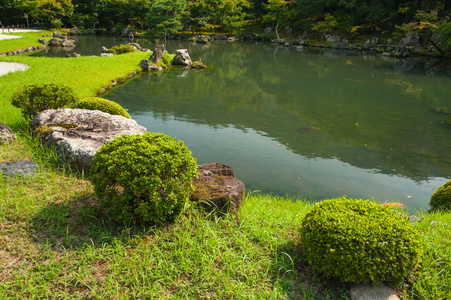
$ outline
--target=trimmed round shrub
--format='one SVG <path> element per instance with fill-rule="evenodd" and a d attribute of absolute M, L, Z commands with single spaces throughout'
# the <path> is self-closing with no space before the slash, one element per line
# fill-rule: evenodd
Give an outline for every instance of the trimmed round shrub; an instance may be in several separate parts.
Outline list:
<path fill-rule="evenodd" d="M 422 243 L 418 232 L 414 230 L 408 221 L 388 208 L 367 200 L 348 199 L 346 197 L 337 199 L 325 200 L 315 205 L 302 221 L 301 230 L 301 241 L 305 254 L 312 269 L 321 273 L 328 277 L 336 278 L 343 282 L 358 283 L 383 283 L 395 286 L 400 284 L 404 279 L 418 264 L 422 251 Z"/>
<path fill-rule="evenodd" d="M 173 138 L 161 133 L 151 133 L 147 132 L 142 135 L 124 135 L 116 138 L 108 144 L 103 145 L 94 157 L 89 177 L 94 185 L 96 194 L 103 203 L 112 218 L 126 225 L 136 223 L 149 222 L 155 224 L 160 224 L 167 221 L 172 221 L 181 211 L 193 190 L 193 177 L 197 176 L 197 164 L 191 153 L 183 142 L 178 142 Z"/>
<path fill-rule="evenodd" d="M 123 107 L 116 103 L 112 101 L 105 99 L 97 97 L 90 97 L 79 100 L 71 107 L 74 108 L 93 110 L 99 110 L 108 113 L 112 115 L 116 115 L 123 116 L 127 118 L 131 118 L 127 111 Z"/>
<path fill-rule="evenodd" d="M 135 47 L 133 45 L 129 44 L 119 44 L 121 45 L 114 46 L 107 51 L 109 53 L 118 54 L 122 54 L 126 53 L 133 52 L 137 51 Z"/>
<path fill-rule="evenodd" d="M 28 120 L 32 118 L 39 113 L 47 109 L 58 109 L 75 103 L 78 99 L 71 88 L 54 84 L 38 84 L 34 85 L 27 85 L 15 92 L 11 100 L 12 105 L 21 109 L 23 117 Z"/>
<path fill-rule="evenodd" d="M 431 206 L 431 210 L 436 211 L 442 210 L 447 211 L 451 211 L 451 180 L 446 183 L 438 188 L 433 194 L 430 201 L 429 205 Z"/>

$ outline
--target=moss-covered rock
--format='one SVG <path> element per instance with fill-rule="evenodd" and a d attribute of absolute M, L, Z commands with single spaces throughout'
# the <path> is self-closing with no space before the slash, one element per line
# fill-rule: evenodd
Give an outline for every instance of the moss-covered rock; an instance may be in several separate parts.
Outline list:
<path fill-rule="evenodd" d="M 127 111 L 123 107 L 116 103 L 112 101 L 105 99 L 97 97 L 90 97 L 79 100 L 71 107 L 74 108 L 93 110 L 99 110 L 108 113 L 112 115 L 116 115 L 123 116 L 127 118 L 131 118 Z"/>

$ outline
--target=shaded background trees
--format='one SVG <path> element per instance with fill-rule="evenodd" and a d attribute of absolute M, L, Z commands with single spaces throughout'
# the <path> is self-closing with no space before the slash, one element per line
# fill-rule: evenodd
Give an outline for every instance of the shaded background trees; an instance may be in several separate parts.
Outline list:
<path fill-rule="evenodd" d="M 429 32 L 435 32 L 441 26 L 440 34 L 447 40 L 448 31 L 443 24 L 449 22 L 451 10 L 451 1 L 447 0 L 101 0 L 97 1 L 87 0 L 0 0 L 0 20 L 4 25 L 25 24 L 24 13 L 29 16 L 30 25 L 47 28 L 55 28 L 76 26 L 80 28 L 104 28 L 109 30 L 114 27 L 130 26 L 142 32 L 148 31 L 166 34 L 175 32 L 184 27 L 194 32 L 219 31 L 239 34 L 244 30 L 262 31 L 267 25 L 275 29 L 284 26 L 291 26 L 295 32 L 318 31 L 317 38 L 326 33 L 331 33 L 335 31 L 353 36 L 357 35 L 409 30 L 422 31 L 427 25 Z M 428 16 L 434 16 L 433 20 Z M 329 26 L 332 20 L 333 26 Z"/>

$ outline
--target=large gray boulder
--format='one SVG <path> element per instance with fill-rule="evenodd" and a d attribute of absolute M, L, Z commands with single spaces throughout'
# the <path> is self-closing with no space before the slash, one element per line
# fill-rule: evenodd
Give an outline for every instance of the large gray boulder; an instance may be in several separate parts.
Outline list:
<path fill-rule="evenodd" d="M 77 166 L 78 168 L 88 170 L 92 164 L 92 160 L 97 150 L 103 145 L 111 141 L 116 137 L 126 134 L 132 135 L 145 133 L 147 129 L 142 126 L 138 125 L 136 121 L 120 116 L 108 114 L 97 110 L 71 109 L 67 109 L 46 110 L 35 116 L 31 122 L 31 124 L 34 134 L 40 137 L 44 145 L 55 147 L 60 162 L 66 163 Z"/>
<path fill-rule="evenodd" d="M 0 145 L 4 145 L 8 144 L 17 138 L 15 134 L 11 129 L 10 127 L 2 123 L 0 123 Z"/>
<path fill-rule="evenodd" d="M 200 201 L 205 210 L 209 212 L 214 211 L 230 212 L 231 211 L 236 212 L 243 202 L 245 197 L 245 184 L 236 178 L 235 178 L 233 170 L 229 167 L 225 165 L 217 163 L 206 163 L 197 167 L 199 174 L 199 176 L 193 180 L 194 186 L 194 191 L 191 197 L 192 201 Z"/>
<path fill-rule="evenodd" d="M 172 62 L 173 65 L 180 65 L 191 66 L 192 62 L 187 49 L 178 49 L 177 51 L 176 49 L 176 54 Z"/>

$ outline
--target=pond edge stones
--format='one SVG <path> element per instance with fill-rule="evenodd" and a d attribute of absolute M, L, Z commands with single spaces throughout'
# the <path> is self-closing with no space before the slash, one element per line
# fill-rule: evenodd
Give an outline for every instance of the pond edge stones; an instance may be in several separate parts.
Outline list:
<path fill-rule="evenodd" d="M 192 61 L 190 57 L 187 49 L 179 49 L 174 53 L 176 53 L 175 57 L 173 59 L 172 64 L 175 65 L 179 65 L 190 66 L 192 65 Z"/>
<path fill-rule="evenodd" d="M 217 211 L 226 212 L 237 211 L 243 202 L 245 197 L 245 184 L 236 178 L 235 178 L 233 170 L 229 167 L 223 164 L 215 163 L 205 163 L 207 164 L 198 165 L 197 168 L 199 176 L 193 180 L 194 187 L 194 191 L 190 199 L 195 202 L 200 202 L 201 206 L 208 212 Z"/>
<path fill-rule="evenodd" d="M 96 110 L 76 109 L 52 109 L 43 111 L 34 117 L 31 123 L 34 135 L 40 138 L 43 145 L 55 147 L 57 153 L 58 159 L 61 163 L 67 163 L 88 171 L 92 164 L 92 160 L 95 154 L 100 147 L 117 137 L 126 134 L 132 135 L 137 134 L 142 134 L 147 131 L 145 127 L 138 125 L 136 121 L 131 119 L 116 115 L 111 115 L 107 113 Z"/>

